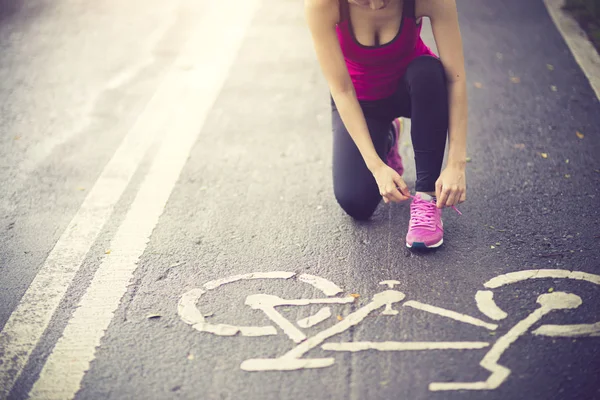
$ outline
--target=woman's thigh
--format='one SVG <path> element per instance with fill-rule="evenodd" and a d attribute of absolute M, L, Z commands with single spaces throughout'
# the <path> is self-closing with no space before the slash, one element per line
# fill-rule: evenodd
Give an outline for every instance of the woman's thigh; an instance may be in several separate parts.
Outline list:
<path fill-rule="evenodd" d="M 332 113 L 333 137 L 333 171 L 334 193 L 339 204 L 351 217 L 358 219 L 368 219 L 375 210 L 381 199 L 378 187 L 372 174 L 367 167 L 359 150 L 344 125 L 338 112 L 334 109 Z M 390 147 L 390 137 L 391 119 L 385 118 L 378 118 L 365 116 L 367 124 L 375 149 L 384 162 Z"/>

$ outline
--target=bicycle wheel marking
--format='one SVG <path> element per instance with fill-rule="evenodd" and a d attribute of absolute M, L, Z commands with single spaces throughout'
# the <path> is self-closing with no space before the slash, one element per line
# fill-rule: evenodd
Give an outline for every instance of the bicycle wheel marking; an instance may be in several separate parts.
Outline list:
<path fill-rule="evenodd" d="M 582 302 L 581 298 L 573 294 L 560 292 L 541 294 L 536 301 L 541 306 L 518 323 L 504 335 L 500 337 L 484 357 L 480 363 L 482 367 L 491 372 L 491 374 L 486 381 L 472 382 L 437 382 L 429 384 L 429 390 L 434 391 L 467 390 L 492 390 L 497 388 L 507 379 L 511 372 L 510 368 L 500 365 L 498 362 L 503 353 L 521 336 L 527 333 L 531 327 L 547 314 L 555 310 L 577 308 Z"/>
<path fill-rule="evenodd" d="M 478 309 L 485 315 L 491 319 L 496 320 L 500 320 L 504 319 L 509 315 L 498 307 L 493 299 L 493 292 L 485 290 L 486 291 L 478 290 L 476 294 L 475 298 Z"/>
<path fill-rule="evenodd" d="M 473 325 L 482 327 L 492 331 L 497 329 L 498 325 L 496 324 L 491 324 L 470 316 L 453 311 L 438 307 L 429 305 L 416 301 L 411 300 L 404 303 L 403 306 L 410 307 L 424 311 L 434 314 L 446 317 L 461 322 L 467 323 Z"/>
<path fill-rule="evenodd" d="M 221 279 L 215 280 L 209 282 L 204 285 L 205 289 L 209 290 L 213 290 L 223 285 L 231 283 L 242 280 L 267 279 L 287 279 L 291 278 L 296 275 L 294 272 L 274 271 L 272 272 L 257 272 L 246 274 L 232 276 Z"/>
<path fill-rule="evenodd" d="M 562 278 L 586 281 L 600 285 L 600 275 L 593 274 L 577 271 L 546 269 L 540 269 L 538 270 L 528 270 L 509 273 L 498 276 L 484 283 L 484 287 L 492 289 L 518 282 L 530 279 L 547 278 Z"/>
<path fill-rule="evenodd" d="M 342 292 L 343 290 L 336 285 L 332 282 L 323 278 L 316 276 L 308 274 L 302 274 L 297 279 L 301 281 L 310 284 L 316 288 L 320 290 L 327 296 L 333 296 Z"/>
<path fill-rule="evenodd" d="M 315 314 L 297 321 L 297 325 L 302 328 L 309 328 L 314 326 L 324 321 L 332 315 L 330 307 L 323 307 Z"/>
<path fill-rule="evenodd" d="M 320 347 L 324 350 L 346 352 L 356 352 L 368 350 L 387 351 L 406 351 L 429 350 L 446 350 L 455 349 L 459 350 L 470 349 L 481 349 L 489 346 L 489 342 L 401 342 L 390 341 L 386 342 L 373 342 L 329 343 L 324 344 Z"/>
<path fill-rule="evenodd" d="M 206 322 L 205 318 L 196 305 L 201 296 L 207 292 L 201 289 L 193 289 L 182 296 L 178 305 L 178 313 L 184 322 L 193 326 L 193 328 L 201 332 L 211 333 L 220 336 L 234 336 L 238 334 L 251 337 L 277 335 L 277 330 L 272 326 L 254 327 L 227 325 L 229 324 L 211 324 Z"/>
<path fill-rule="evenodd" d="M 548 269 L 540 269 L 538 270 L 529 270 L 513 272 L 498 276 L 484 283 L 485 287 L 493 289 L 506 285 L 532 279 L 552 278 L 580 280 L 600 285 L 600 275 L 576 271 Z M 592 324 L 552 325 L 543 325 L 532 332 L 534 335 L 556 337 L 573 337 L 600 336 L 600 322 Z M 492 296 L 486 300 L 487 304 L 481 305 L 478 301 L 478 307 L 483 313 L 492 318 L 494 317 L 486 313 L 493 309 L 498 310 L 505 314 L 495 303 Z"/>
<path fill-rule="evenodd" d="M 207 291 L 216 289 L 224 285 L 245 280 L 270 279 L 281 279 L 286 280 L 296 276 L 296 272 L 276 271 L 269 272 L 257 272 L 232 276 L 211 281 L 204 284 L 206 291 L 201 289 L 193 289 L 185 293 L 181 298 L 178 305 L 178 313 L 184 322 L 193 326 L 196 330 L 222 336 L 233 336 L 238 335 L 254 337 L 277 335 L 277 329 L 271 325 L 257 327 L 253 326 L 240 326 L 225 324 L 213 324 L 206 322 L 205 318 L 198 308 L 197 304 L 199 300 Z M 306 339 L 305 335 L 273 308 L 277 306 L 290 305 L 303 305 L 328 303 L 335 304 L 343 304 L 353 302 L 355 298 L 335 298 L 288 300 L 281 299 L 275 296 L 255 295 L 247 298 L 246 304 L 263 310 L 271 320 L 275 323 L 295 342 L 300 342 Z M 308 274 L 298 275 L 298 280 L 308 283 L 328 296 L 342 292 L 341 288 L 326 279 Z"/>

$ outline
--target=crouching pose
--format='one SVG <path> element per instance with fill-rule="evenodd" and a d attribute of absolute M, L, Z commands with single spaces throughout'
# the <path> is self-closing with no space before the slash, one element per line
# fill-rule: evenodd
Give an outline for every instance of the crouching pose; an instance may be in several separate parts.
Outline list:
<path fill-rule="evenodd" d="M 305 0 L 306 14 L 317 56 L 331 92 L 333 135 L 333 180 L 336 199 L 345 212 L 356 219 L 365 220 L 372 215 L 382 198 L 385 203 L 411 200 L 411 216 L 405 241 L 408 247 L 439 247 L 443 242 L 442 208 L 462 203 L 466 198 L 465 164 L 466 160 L 467 101 L 463 51 L 455 0 Z M 402 177 L 403 166 L 399 151 L 400 117 L 411 118 L 411 133 L 416 165 L 416 194 L 412 197 Z M 422 17 L 430 18 L 439 53 L 439 57 L 426 46 L 420 36 Z M 447 138 L 449 143 L 447 166 L 441 171 Z"/>

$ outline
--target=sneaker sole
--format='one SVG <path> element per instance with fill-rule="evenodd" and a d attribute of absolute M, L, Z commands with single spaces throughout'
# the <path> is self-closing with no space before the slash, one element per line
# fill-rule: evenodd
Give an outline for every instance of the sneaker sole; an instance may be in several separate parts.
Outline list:
<path fill-rule="evenodd" d="M 443 243 L 443 237 L 439 242 L 432 245 L 427 246 L 425 243 L 421 242 L 414 242 L 412 245 L 408 243 L 406 243 L 407 248 L 423 249 L 427 249 L 436 248 L 440 247 Z"/>

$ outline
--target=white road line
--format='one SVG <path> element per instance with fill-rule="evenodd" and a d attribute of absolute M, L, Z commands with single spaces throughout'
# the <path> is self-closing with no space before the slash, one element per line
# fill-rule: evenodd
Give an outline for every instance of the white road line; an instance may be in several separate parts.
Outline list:
<path fill-rule="evenodd" d="M 320 277 L 308 274 L 302 274 L 297 279 L 303 282 L 308 283 L 320 290 L 328 296 L 333 296 L 337 294 L 342 292 L 342 289 L 332 282 Z"/>
<path fill-rule="evenodd" d="M 488 323 L 476 318 L 463 314 L 457 312 L 434 306 L 429 305 L 416 301 L 411 300 L 404 303 L 403 306 L 411 307 L 417 309 L 435 314 L 456 320 L 462 322 L 486 328 L 486 329 L 493 330 L 497 329 L 498 325 Z"/>
<path fill-rule="evenodd" d="M 275 327 L 271 326 L 253 327 L 241 326 L 237 326 L 226 324 L 213 324 L 206 322 L 205 317 L 199 309 L 197 304 L 202 295 L 206 293 L 204 290 L 196 288 L 189 291 L 182 296 L 178 305 L 178 314 L 184 322 L 193 326 L 193 328 L 201 332 L 206 332 L 221 336 L 233 336 L 239 334 L 243 336 L 250 336 L 254 337 L 259 336 L 276 335 L 277 331 Z"/>
<path fill-rule="evenodd" d="M 556 337 L 575 337 L 596 336 L 600 336 L 600 322 L 592 324 L 561 325 L 544 325 L 533 331 L 532 333 L 536 335 Z"/>
<path fill-rule="evenodd" d="M 541 269 L 537 270 L 528 270 L 518 271 L 500 275 L 484 283 L 484 287 L 491 289 L 499 288 L 499 287 L 531 279 L 557 278 L 581 280 L 600 285 L 600 275 L 592 274 L 578 271 L 574 271 L 553 269 Z"/>
<path fill-rule="evenodd" d="M 297 325 L 302 328 L 309 328 L 318 324 L 324 321 L 332 315 L 330 307 L 323 307 L 315 314 L 297 321 Z"/>
<path fill-rule="evenodd" d="M 481 349 L 489 346 L 488 342 L 396 342 L 391 341 L 387 342 L 357 342 L 335 343 L 327 343 L 321 346 L 322 349 L 328 351 L 351 352 L 356 352 L 369 350 L 386 351 L 409 351 L 432 350 L 452 350 Z"/>
<path fill-rule="evenodd" d="M 111 243 L 111 254 L 106 256 L 49 358 L 30 394 L 31 398 L 56 399 L 72 399 L 80 387 L 80 383 L 113 316 L 136 268 L 137 263 L 145 248 L 198 135 L 206 116 L 218 94 L 232 64 L 249 23 L 258 6 L 258 0 L 248 0 L 236 4 L 233 8 L 226 2 L 208 2 L 203 21 L 198 21 L 198 30 L 191 39 L 177 65 L 182 68 L 172 74 L 166 94 L 169 101 L 164 101 L 166 108 L 153 109 L 148 118 L 156 126 L 168 133 L 129 211 Z"/>
<path fill-rule="evenodd" d="M 59 239 L 18 305 L 9 318 L 0 335 L 0 398 L 6 397 L 26 364 L 29 357 L 49 323 L 52 316 L 95 240 L 112 213 L 115 205 L 125 190 L 147 151 L 159 134 L 163 134 L 165 125 L 169 123 L 168 117 L 179 105 L 176 101 L 178 94 L 173 92 L 173 81 L 178 76 L 179 72 L 166 77 L 130 131 L 125 137 L 77 212 Z"/>
<path fill-rule="evenodd" d="M 511 373 L 511 369 L 499 364 L 500 359 L 506 350 L 520 337 L 527 333 L 531 327 L 547 314 L 554 310 L 569 309 L 573 309 L 581 306 L 581 298 L 575 295 L 561 292 L 554 293 L 547 293 L 539 296 L 537 300 L 540 307 L 515 325 L 504 335 L 497 340 L 483 358 L 480 365 L 491 373 L 485 381 L 469 382 L 436 382 L 429 385 L 430 391 L 465 390 L 493 390 L 499 387 L 507 378 Z"/>
<path fill-rule="evenodd" d="M 485 290 L 485 291 L 480 290 L 476 292 L 475 298 L 478 309 L 485 315 L 490 318 L 494 320 L 500 320 L 504 319 L 509 315 L 498 307 L 493 298 L 494 293 L 490 291 Z"/>
<path fill-rule="evenodd" d="M 256 272 L 245 274 L 232 276 L 216 280 L 211 281 L 204 284 L 204 288 L 208 290 L 213 290 L 223 285 L 243 280 L 266 279 L 288 279 L 296 275 L 294 272 L 273 271 L 271 272 Z"/>
<path fill-rule="evenodd" d="M 577 62 L 588 79 L 598 99 L 600 99 L 600 56 L 587 37 L 586 33 L 582 30 L 576 20 L 563 10 L 565 0 L 543 0 L 551 17 Z"/>

